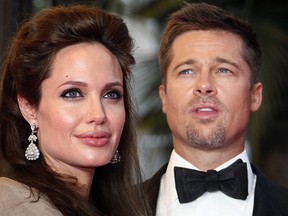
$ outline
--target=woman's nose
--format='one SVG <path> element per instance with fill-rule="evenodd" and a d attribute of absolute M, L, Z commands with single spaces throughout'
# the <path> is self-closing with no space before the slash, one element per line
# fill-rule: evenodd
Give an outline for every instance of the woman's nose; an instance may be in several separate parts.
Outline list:
<path fill-rule="evenodd" d="M 87 104 L 86 119 L 87 123 L 94 123 L 98 125 L 103 124 L 105 123 L 107 119 L 106 117 L 105 108 L 101 101 L 101 100 L 102 99 L 98 100 L 92 99 L 94 100 L 90 100 Z"/>

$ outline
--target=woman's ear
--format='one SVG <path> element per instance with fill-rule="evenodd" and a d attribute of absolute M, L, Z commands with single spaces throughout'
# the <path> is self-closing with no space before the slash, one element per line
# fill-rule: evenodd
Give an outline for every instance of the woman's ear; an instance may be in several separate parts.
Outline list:
<path fill-rule="evenodd" d="M 37 118 L 36 112 L 36 108 L 29 103 L 28 100 L 18 95 L 17 98 L 19 107 L 22 114 L 22 115 L 31 126 L 32 123 L 36 123 L 37 126 L 36 116 Z"/>

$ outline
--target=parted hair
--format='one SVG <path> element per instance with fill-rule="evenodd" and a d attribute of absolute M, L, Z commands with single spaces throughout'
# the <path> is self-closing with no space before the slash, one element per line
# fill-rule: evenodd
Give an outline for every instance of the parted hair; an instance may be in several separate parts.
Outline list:
<path fill-rule="evenodd" d="M 70 216 L 75 215 L 149 215 L 149 210 L 140 186 L 141 176 L 137 152 L 135 129 L 135 115 L 130 95 L 130 80 L 132 76 L 131 70 L 135 62 L 132 54 L 134 45 L 126 25 L 121 18 L 104 11 L 94 6 L 73 5 L 53 7 L 43 10 L 21 24 L 11 40 L 3 58 L 1 70 L 0 121 L 0 150 L 2 156 L 9 166 L 5 175 L 29 186 L 33 195 L 32 187 L 37 189 L 36 200 L 41 196 L 47 197 L 55 207 L 64 215 Z M 118 149 L 121 155 L 121 162 L 117 164 L 109 164 L 102 167 L 96 168 L 89 201 L 82 198 L 77 191 L 79 186 L 75 177 L 71 176 L 64 176 L 51 170 L 42 156 L 36 161 L 28 161 L 25 157 L 25 151 L 29 143 L 27 139 L 32 130 L 21 114 L 17 100 L 18 95 L 24 98 L 33 106 L 37 108 L 41 100 L 41 83 L 51 75 L 51 65 L 57 52 L 65 47 L 79 43 L 100 43 L 110 50 L 118 59 L 123 73 L 124 93 L 124 100 L 126 115 L 126 120 Z"/>
<path fill-rule="evenodd" d="M 159 58 L 160 70 L 163 82 L 166 83 L 166 77 L 167 69 L 171 60 L 173 53 L 171 52 L 171 48 L 174 41 L 178 36 L 189 31 L 206 30 L 212 30 L 226 31 L 234 34 L 240 37 L 243 42 L 243 57 L 249 66 L 251 71 L 251 84 L 255 83 L 259 81 L 259 75 L 261 67 L 261 63 L 262 53 L 254 31 L 251 26 L 247 22 L 236 17 L 227 11 L 219 7 L 205 3 L 183 3 L 183 6 L 177 11 L 171 14 L 169 17 L 161 39 L 158 58 Z"/>

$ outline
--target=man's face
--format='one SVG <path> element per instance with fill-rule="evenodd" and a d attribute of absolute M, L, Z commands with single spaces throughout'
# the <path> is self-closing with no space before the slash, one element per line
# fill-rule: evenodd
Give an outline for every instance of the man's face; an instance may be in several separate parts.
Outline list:
<path fill-rule="evenodd" d="M 162 110 L 167 116 L 167 120 L 172 133 L 174 149 L 187 149 L 187 147 L 192 147 L 210 150 L 227 146 L 236 145 L 244 145 L 245 137 L 245 130 L 249 121 L 250 111 L 254 112 L 259 108 L 262 98 L 262 84 L 258 83 L 251 86 L 251 74 L 249 66 L 243 57 L 243 47 L 242 40 L 237 35 L 224 31 L 191 31 L 178 36 L 173 43 L 171 49 L 171 61 L 167 69 L 167 77 L 165 86 L 161 85 L 159 89 L 159 93 L 162 101 Z"/>

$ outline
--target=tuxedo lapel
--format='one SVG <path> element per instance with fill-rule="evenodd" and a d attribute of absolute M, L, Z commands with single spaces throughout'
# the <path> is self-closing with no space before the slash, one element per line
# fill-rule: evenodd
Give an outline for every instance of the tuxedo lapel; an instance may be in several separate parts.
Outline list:
<path fill-rule="evenodd" d="M 283 216 L 288 215 L 288 206 L 287 208 L 288 200 L 288 189 L 281 186 L 273 182 L 263 175 L 256 167 L 252 165 L 253 172 L 256 174 L 257 178 L 255 192 L 254 203 L 253 216 Z"/>
<path fill-rule="evenodd" d="M 151 178 L 146 181 L 145 181 L 143 185 L 148 197 L 148 201 L 154 213 L 154 216 L 156 213 L 157 201 L 159 193 L 161 180 L 162 175 L 166 172 L 167 166 L 169 164 L 165 164 L 151 177 L 153 178 Z"/>

